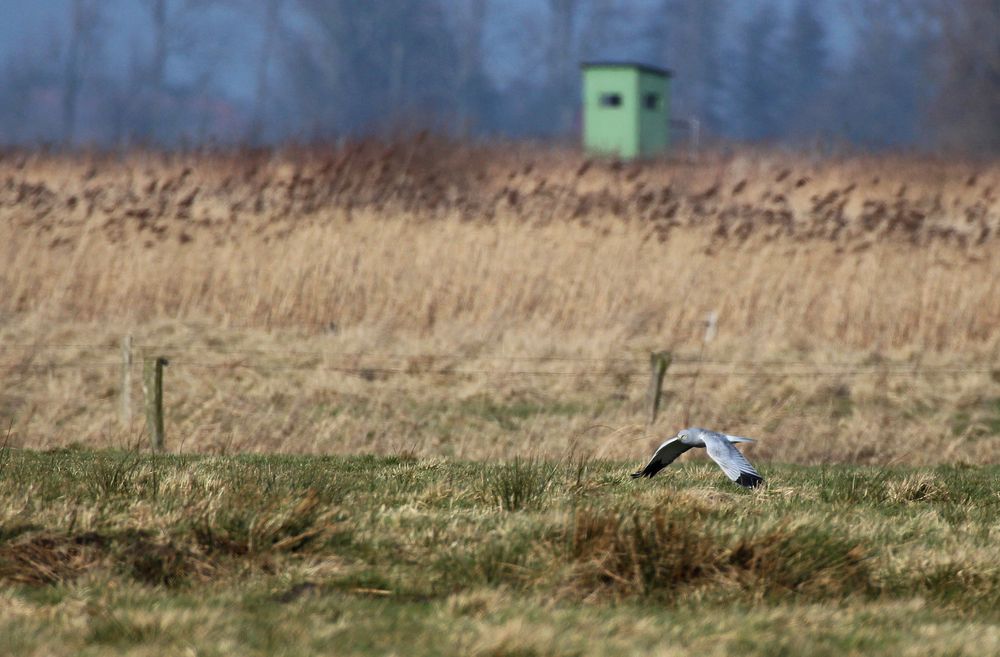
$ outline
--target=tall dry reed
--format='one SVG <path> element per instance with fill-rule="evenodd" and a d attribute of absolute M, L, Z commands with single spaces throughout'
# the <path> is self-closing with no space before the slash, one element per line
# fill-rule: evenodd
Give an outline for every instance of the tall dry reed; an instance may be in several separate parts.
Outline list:
<path fill-rule="evenodd" d="M 141 433 L 141 424 L 117 424 L 117 348 L 124 333 L 170 357 L 168 435 L 177 449 L 198 451 L 395 452 L 481 457 L 517 453 L 558 455 L 577 448 L 604 456 L 634 457 L 683 419 L 772 439 L 755 447 L 757 457 L 803 462 L 920 463 L 1000 459 L 992 438 L 1000 429 L 1000 259 L 995 252 L 1000 221 L 1000 166 L 982 163 L 899 156 L 828 159 L 753 152 L 634 164 L 587 160 L 573 153 L 459 145 L 420 139 L 392 144 L 365 142 L 334 149 L 175 154 L 150 153 L 57 155 L 0 153 L 0 421 L 14 421 L 13 445 L 126 445 Z M 668 374 L 661 421 L 649 433 L 643 428 L 644 361 L 653 349 L 670 349 L 682 357 Z M 954 367 L 956 372 L 936 378 L 879 371 L 886 359 L 912 367 Z M 805 363 L 801 371 L 724 372 L 772 361 Z M 884 430 L 910 436 L 922 449 L 869 440 Z M 718 338 L 702 350 L 705 315 L 719 316 Z M 691 388 L 697 354 L 712 362 Z M 827 365 L 865 370 L 811 376 Z M 567 361 L 515 360 L 567 356 Z"/>
<path fill-rule="evenodd" d="M 361 144 L 327 152 L 165 155 L 137 153 L 122 158 L 9 154 L 0 161 L 1 310 L 10 313 L 38 313 L 53 320 L 200 318 L 241 326 L 369 327 L 422 335 L 455 325 L 488 332 L 526 326 L 554 333 L 611 330 L 685 345 L 698 337 L 698 323 L 707 311 L 717 310 L 727 330 L 751 344 L 838 346 L 860 349 L 993 350 L 1000 332 L 1000 279 L 994 238 L 1000 226 L 1000 168 L 959 162 L 867 158 L 813 162 L 800 157 L 748 154 L 693 163 L 657 162 L 642 166 L 586 161 L 569 154 L 491 151 L 418 140 L 387 145 Z"/>

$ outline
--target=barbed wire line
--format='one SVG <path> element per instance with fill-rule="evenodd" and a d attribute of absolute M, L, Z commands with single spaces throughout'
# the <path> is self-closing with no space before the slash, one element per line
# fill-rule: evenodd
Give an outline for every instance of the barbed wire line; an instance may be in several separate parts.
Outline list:
<path fill-rule="evenodd" d="M 428 369 L 396 368 L 375 366 L 275 365 L 261 365 L 249 363 L 208 363 L 180 360 L 170 360 L 171 364 L 200 368 L 232 369 L 237 368 L 270 370 L 305 370 L 328 371 L 357 374 L 398 374 L 414 376 L 425 375 L 483 375 L 496 376 L 611 377 L 649 377 L 649 371 L 631 370 L 627 371 L 614 369 L 579 371 L 476 369 L 460 368 Z M 803 371 L 773 370 L 769 371 L 753 370 L 700 370 L 700 376 L 743 377 L 764 377 L 853 376 L 865 374 L 895 376 L 920 376 L 991 373 L 995 371 L 990 368 L 949 368 L 937 368 L 884 370 L 876 368 L 867 368 L 812 370 Z M 686 378 L 698 376 L 699 371 L 673 371 L 667 373 L 667 378 Z"/>
<path fill-rule="evenodd" d="M 26 350 L 57 349 L 91 349 L 95 350 L 108 349 L 113 348 L 106 344 L 77 344 L 55 343 L 10 343 L 0 342 L 0 351 L 9 349 Z M 120 350 L 120 345 L 114 347 Z"/>
<path fill-rule="evenodd" d="M 649 371 L 604 369 L 596 370 L 537 370 L 482 368 L 425 368 L 387 367 L 376 365 L 344 365 L 230 362 L 209 362 L 168 357 L 169 366 L 211 370 L 298 371 L 333 372 L 368 377 L 383 375 L 428 376 L 556 377 L 579 378 L 595 377 L 624 378 L 649 377 Z M 851 377 L 856 376 L 918 377 L 975 374 L 995 374 L 1000 370 L 989 367 L 961 367 L 885 368 L 877 366 L 866 367 L 813 369 L 708 369 L 668 371 L 667 379 L 703 377 L 746 378 Z M 43 372 L 57 369 L 122 368 L 122 361 L 99 361 L 75 360 L 68 362 L 31 363 L 22 364 L 10 363 L 2 366 L 16 371 Z"/>
<path fill-rule="evenodd" d="M 469 356 L 453 353 L 429 352 L 419 353 L 382 353 L 369 351 L 239 349 L 191 346 L 181 347 L 162 345 L 135 345 L 132 352 L 152 353 L 169 358 L 176 352 L 216 354 L 251 357 L 262 356 L 297 356 L 321 359 L 362 360 L 468 360 L 518 362 L 582 362 L 616 364 L 645 364 L 647 359 L 639 357 L 615 357 L 482 355 Z M 833 376 L 841 372 L 847 374 L 871 371 L 889 373 L 899 372 L 958 373 L 992 372 L 1000 370 L 1000 366 L 952 366 L 927 367 L 905 361 L 886 361 L 862 365 L 851 363 L 818 363 L 814 361 L 787 359 L 751 360 L 707 358 L 701 359 L 694 355 L 677 354 L 673 356 L 672 363 L 679 364 L 710 366 L 729 366 L 747 369 L 792 367 L 815 368 L 802 372 L 802 376 L 809 375 Z M 7 349 L 30 350 L 59 349 L 79 349 L 120 351 L 120 345 L 97 344 L 29 343 L 0 343 L 0 351 Z M 290 365 L 286 366 L 271 366 L 277 369 L 307 369 L 311 368 L 340 370 L 342 366 L 308 365 Z M 365 369 L 377 369 L 413 371 L 405 368 L 373 367 L 353 365 Z M 591 371 L 579 374 L 585 375 L 599 373 Z M 635 375 L 648 375 L 644 370 Z M 749 375 L 733 372 L 733 376 Z M 712 372 L 703 370 L 704 375 Z"/>
<path fill-rule="evenodd" d="M 609 357 L 554 355 L 542 356 L 507 355 L 470 355 L 443 352 L 385 353 L 364 350 L 358 351 L 271 349 L 243 349 L 224 347 L 152 345 L 146 344 L 135 344 L 132 351 L 147 352 L 166 352 L 182 350 L 186 353 L 201 353 L 251 356 L 268 355 L 280 355 L 322 358 L 368 358 L 389 360 L 420 359 L 436 360 L 471 359 L 494 361 L 533 362 L 589 362 L 642 363 L 646 360 L 641 357 Z M 0 352 L 5 349 L 30 350 L 61 349 L 79 349 L 117 351 L 121 349 L 121 345 L 97 344 L 19 343 L 0 343 Z M 675 357 L 676 362 L 695 362 L 693 357 L 680 355 Z"/>
<path fill-rule="evenodd" d="M 76 361 L 72 362 L 48 363 L 39 364 L 35 363 L 27 364 L 13 364 L 9 363 L 0 365 L 0 367 L 14 371 L 21 372 L 44 372 L 52 370 L 91 369 L 121 368 L 122 364 L 120 361 L 115 363 L 107 362 L 99 362 Z"/>
<path fill-rule="evenodd" d="M 201 348 L 194 348 L 186 351 L 225 354 L 237 356 L 297 355 L 324 359 L 359 360 L 364 359 L 381 361 L 420 360 L 434 361 L 467 360 L 515 362 L 569 362 L 644 365 L 648 364 L 648 358 L 555 356 L 525 356 L 483 355 L 467 356 L 459 354 L 431 353 L 400 353 L 313 351 L 254 350 L 237 350 Z M 750 369 L 765 367 L 797 367 L 830 370 L 841 368 L 856 370 L 869 368 L 884 370 L 898 369 L 908 371 L 916 369 L 930 369 L 909 361 L 890 361 L 859 365 L 855 363 L 818 363 L 814 361 L 785 359 L 769 360 L 753 360 L 708 358 L 700 359 L 695 355 L 675 355 L 670 359 L 673 364 L 689 365 L 730 366 Z M 167 347 L 142 347 L 147 351 L 169 354 L 171 349 Z M 941 366 L 955 369 L 965 367 L 958 365 Z"/>

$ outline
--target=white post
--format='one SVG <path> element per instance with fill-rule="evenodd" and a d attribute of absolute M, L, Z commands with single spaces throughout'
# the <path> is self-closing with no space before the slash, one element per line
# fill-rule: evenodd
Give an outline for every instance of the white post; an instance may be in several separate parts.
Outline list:
<path fill-rule="evenodd" d="M 713 310 L 706 315 L 706 329 L 704 339 L 704 343 L 707 344 L 714 340 L 717 334 L 717 330 L 718 312 Z"/>
<path fill-rule="evenodd" d="M 131 381 L 133 336 L 129 334 L 123 338 L 121 347 L 122 357 L 121 398 L 120 418 L 123 425 L 127 426 L 131 424 L 132 415 L 131 392 L 132 385 Z"/>

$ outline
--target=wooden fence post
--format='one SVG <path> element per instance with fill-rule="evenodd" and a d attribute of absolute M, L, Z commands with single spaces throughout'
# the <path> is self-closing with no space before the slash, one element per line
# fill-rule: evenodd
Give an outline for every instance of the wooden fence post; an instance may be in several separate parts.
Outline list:
<path fill-rule="evenodd" d="M 162 357 L 144 359 L 143 386 L 147 423 L 147 427 L 151 437 L 153 450 L 163 451 L 164 447 L 163 385 L 163 367 L 168 364 L 167 359 Z"/>
<path fill-rule="evenodd" d="M 650 426 L 655 422 L 662 394 L 662 386 L 665 374 L 672 360 L 672 355 L 669 351 L 651 352 L 650 357 L 651 375 L 648 393 L 649 421 Z"/>
<path fill-rule="evenodd" d="M 131 334 L 127 334 L 122 341 L 122 366 L 121 389 L 121 406 L 120 411 L 122 424 L 126 426 L 130 425 L 132 418 L 132 408 L 131 395 L 132 379 L 131 375 L 132 365 L 132 350 L 133 338 Z"/>

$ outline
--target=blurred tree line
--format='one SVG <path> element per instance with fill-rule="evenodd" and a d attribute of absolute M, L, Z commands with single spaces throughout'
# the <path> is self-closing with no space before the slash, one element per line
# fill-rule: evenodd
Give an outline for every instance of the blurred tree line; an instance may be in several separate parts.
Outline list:
<path fill-rule="evenodd" d="M 464 136 L 572 138 L 579 128 L 579 61 L 589 59 L 636 59 L 674 69 L 673 104 L 675 117 L 698 119 L 708 135 L 719 139 L 808 144 L 847 143 L 868 147 L 937 147 L 994 154 L 1000 152 L 1000 0 L 762 0 L 744 4 L 714 0 L 306 0 L 130 0 L 133 17 L 123 21 L 108 0 L 51 0 L 55 26 L 49 39 L 20 42 L 0 65 L 0 141 L 7 143 L 179 144 L 211 141 L 264 143 L 290 139 L 334 139 L 344 136 L 427 128 Z M 245 80 L 232 84 L 237 68 Z"/>

